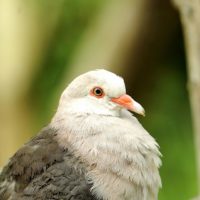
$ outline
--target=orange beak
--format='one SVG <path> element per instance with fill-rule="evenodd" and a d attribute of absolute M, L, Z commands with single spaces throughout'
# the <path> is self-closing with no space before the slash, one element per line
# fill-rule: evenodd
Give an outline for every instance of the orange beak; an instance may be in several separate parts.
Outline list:
<path fill-rule="evenodd" d="M 129 110 L 139 114 L 145 116 L 145 111 L 143 107 L 137 102 L 132 99 L 129 95 L 125 94 L 126 95 L 123 95 L 117 98 L 111 98 L 111 101 L 116 103 L 121 106 Z"/>

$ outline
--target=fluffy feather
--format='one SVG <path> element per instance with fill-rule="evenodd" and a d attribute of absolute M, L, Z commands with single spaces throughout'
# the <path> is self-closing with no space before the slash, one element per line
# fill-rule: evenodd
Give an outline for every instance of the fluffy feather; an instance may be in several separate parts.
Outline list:
<path fill-rule="evenodd" d="M 82 75 L 74 80 L 64 92 L 61 98 L 57 113 L 52 121 L 52 126 L 60 130 L 57 139 L 64 148 L 70 142 L 77 156 L 80 156 L 85 162 L 89 163 L 90 168 L 87 175 L 88 179 L 93 183 L 92 192 L 98 197 L 102 197 L 106 200 L 153 200 L 157 199 L 158 190 L 161 186 L 161 182 L 158 170 L 161 164 L 160 157 L 160 153 L 156 142 L 141 125 L 135 117 L 128 111 L 111 102 L 110 98 L 119 96 L 125 94 L 126 91 L 123 79 L 110 72 L 103 70 L 97 70 Z M 93 86 L 99 86 L 104 89 L 106 96 L 101 99 L 89 96 L 89 92 Z"/>
<path fill-rule="evenodd" d="M 57 111 L 50 124 L 45 128 L 35 137 L 18 150 L 3 169 L 0 175 L 0 200 L 12 200 L 16 199 L 25 200 L 47 199 L 80 200 L 156 200 L 161 182 L 158 170 L 161 164 L 160 158 L 160 154 L 157 143 L 141 125 L 135 117 L 128 111 L 125 108 L 130 106 L 123 106 L 127 99 L 131 103 L 131 97 L 129 97 L 123 102 L 118 104 L 118 98 L 127 96 L 124 82 L 122 78 L 112 73 L 105 70 L 95 70 L 82 75 L 78 77 L 66 88 L 61 97 Z M 105 94 L 100 99 L 90 94 L 94 87 L 101 87 Z M 137 107 L 141 108 L 140 104 L 136 104 Z M 115 102 L 111 101 L 115 97 Z"/>

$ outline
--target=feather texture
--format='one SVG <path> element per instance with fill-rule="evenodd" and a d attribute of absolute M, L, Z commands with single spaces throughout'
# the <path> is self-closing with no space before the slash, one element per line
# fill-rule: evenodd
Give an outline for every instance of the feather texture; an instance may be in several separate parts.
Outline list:
<path fill-rule="evenodd" d="M 152 136 L 145 130 L 139 122 L 126 108 L 131 107 L 134 111 L 134 105 L 125 106 L 126 101 L 122 104 L 118 104 L 117 101 L 112 102 L 112 98 L 128 97 L 130 103 L 134 102 L 131 97 L 125 94 L 126 90 L 124 82 L 122 78 L 112 73 L 105 70 L 98 70 L 88 72 L 78 77 L 66 88 L 61 97 L 57 111 L 52 120 L 49 126 L 42 130 L 38 135 L 16 152 L 5 167 L 0 176 L 0 200 L 12 200 L 16 199 L 23 200 L 61 199 L 66 200 L 78 199 L 83 200 L 157 200 L 158 195 L 158 191 L 161 186 L 161 181 L 159 173 L 159 168 L 161 164 L 159 146 Z M 97 98 L 90 93 L 97 86 L 101 88 L 104 94 L 101 98 Z"/>
<path fill-rule="evenodd" d="M 38 135 L 16 152 L 16 154 L 12 157 L 7 165 L 3 170 L 0 176 L 0 200 L 36 200 L 57 199 L 70 200 L 74 199 L 81 200 L 93 200 L 96 198 L 90 194 L 90 190 L 91 184 L 87 180 L 85 176 L 87 167 L 79 158 L 74 156 L 71 148 L 67 147 L 65 149 L 59 146 L 55 138 L 58 134 L 56 130 L 48 126 L 41 131 Z"/>

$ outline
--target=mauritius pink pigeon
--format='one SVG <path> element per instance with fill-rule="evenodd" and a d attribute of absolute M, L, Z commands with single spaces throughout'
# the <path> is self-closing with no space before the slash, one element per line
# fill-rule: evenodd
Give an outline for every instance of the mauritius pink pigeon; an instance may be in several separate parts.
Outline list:
<path fill-rule="evenodd" d="M 159 148 L 157 143 L 151 135 L 147 132 L 133 115 L 132 112 L 145 115 L 143 107 L 127 94 L 123 79 L 115 74 L 105 70 L 101 69 L 99 70 L 90 71 L 75 78 L 64 91 L 61 96 L 57 111 L 49 124 L 38 133 L 39 134 L 22 146 L 9 160 L 7 164 L 2 170 L 0 177 L 0 200 L 156 200 L 161 183 L 159 172 L 159 168 L 161 164 Z"/>

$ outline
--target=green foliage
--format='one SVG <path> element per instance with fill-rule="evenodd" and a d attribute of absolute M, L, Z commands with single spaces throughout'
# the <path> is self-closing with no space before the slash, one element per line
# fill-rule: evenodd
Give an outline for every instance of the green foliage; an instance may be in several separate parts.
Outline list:
<path fill-rule="evenodd" d="M 148 98 L 148 106 L 146 109 L 148 112 L 147 116 L 144 120 L 144 125 L 156 139 L 159 143 L 161 148 L 163 165 L 161 168 L 161 174 L 163 185 L 163 189 L 161 189 L 159 197 L 160 200 L 187 200 L 197 195 L 197 185 L 195 164 L 194 148 L 193 133 L 191 123 L 191 116 L 189 108 L 188 95 L 186 89 L 186 82 L 183 71 L 179 70 L 176 65 L 172 65 L 171 67 L 159 66 L 160 72 L 157 74 L 154 87 L 151 91 L 151 94 Z"/>

